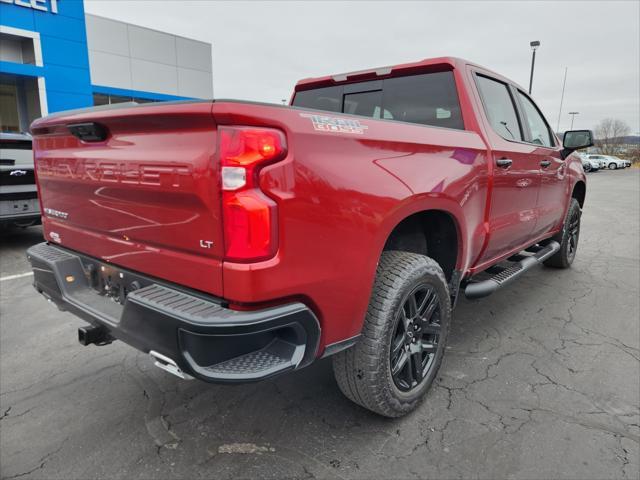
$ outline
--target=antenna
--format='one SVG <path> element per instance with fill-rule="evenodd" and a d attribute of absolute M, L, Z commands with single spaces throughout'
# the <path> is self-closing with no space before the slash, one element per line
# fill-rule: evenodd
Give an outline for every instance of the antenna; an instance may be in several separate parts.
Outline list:
<path fill-rule="evenodd" d="M 556 132 L 559 132 L 559 128 L 562 109 L 563 101 L 565 90 L 566 82 L 568 67 L 565 67 L 565 71 L 563 85 L 560 103 L 560 107 L 559 112 L 557 125 Z"/>

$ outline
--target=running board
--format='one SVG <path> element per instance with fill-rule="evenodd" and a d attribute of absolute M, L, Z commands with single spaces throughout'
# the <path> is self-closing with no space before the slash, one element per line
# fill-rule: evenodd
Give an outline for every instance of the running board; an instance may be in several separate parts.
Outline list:
<path fill-rule="evenodd" d="M 481 281 L 468 283 L 465 289 L 465 296 L 470 299 L 475 299 L 485 297 L 493 293 L 500 288 L 508 284 L 523 274 L 528 270 L 544 261 L 560 250 L 560 243 L 551 240 L 547 245 L 536 251 L 533 255 L 520 257 L 518 261 L 515 262 L 510 266 L 489 278 Z"/>

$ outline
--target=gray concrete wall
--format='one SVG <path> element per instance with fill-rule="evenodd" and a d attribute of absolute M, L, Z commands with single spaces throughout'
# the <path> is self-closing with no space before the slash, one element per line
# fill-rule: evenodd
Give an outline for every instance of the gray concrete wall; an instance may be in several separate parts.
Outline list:
<path fill-rule="evenodd" d="M 92 84 L 102 86 L 198 98 L 213 98 L 212 62 L 212 53 L 210 44 L 173 35 L 101 17 L 87 14 L 86 19 L 88 45 Z"/>

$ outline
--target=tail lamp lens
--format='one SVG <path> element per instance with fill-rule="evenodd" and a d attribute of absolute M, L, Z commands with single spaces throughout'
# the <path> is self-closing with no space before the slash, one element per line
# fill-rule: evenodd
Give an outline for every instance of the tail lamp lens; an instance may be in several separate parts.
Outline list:
<path fill-rule="evenodd" d="M 279 130 L 266 128 L 220 126 L 218 130 L 221 171 L 222 195 L 226 258 L 233 261 L 256 261 L 273 256 L 277 249 L 277 204 L 259 189 L 258 176 L 259 170 L 266 165 L 282 159 L 286 154 L 286 141 L 283 133 Z"/>
<path fill-rule="evenodd" d="M 257 189 L 251 189 L 234 192 L 224 192 L 224 206 L 223 210 L 226 254 L 226 259 L 240 261 L 257 260 L 271 257 L 275 254 L 277 243 L 276 204 Z"/>
<path fill-rule="evenodd" d="M 278 130 L 274 129 L 246 127 L 232 127 L 220 126 L 219 130 L 220 140 L 220 153 L 223 166 L 231 166 L 251 168 L 257 165 L 262 165 L 266 162 L 280 159 L 286 151 L 286 146 L 284 134 Z"/>

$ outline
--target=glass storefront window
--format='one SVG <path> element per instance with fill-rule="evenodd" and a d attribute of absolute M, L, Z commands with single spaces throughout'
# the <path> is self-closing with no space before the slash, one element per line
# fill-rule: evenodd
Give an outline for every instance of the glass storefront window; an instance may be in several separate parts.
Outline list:
<path fill-rule="evenodd" d="M 110 103 L 109 100 L 109 96 L 107 95 L 99 94 L 93 93 L 94 106 L 107 105 Z"/>
<path fill-rule="evenodd" d="M 24 77 L 6 74 L 0 74 L 0 131 L 16 133 L 29 131 L 29 126 L 33 121 L 41 116 L 38 85 L 37 78 L 29 77 Z"/>
<path fill-rule="evenodd" d="M 17 99 L 17 87 L 14 85 L 0 83 L 0 113 L 1 131 L 15 133 L 20 132 L 20 127 L 19 123 Z"/>
<path fill-rule="evenodd" d="M 135 102 L 140 104 L 145 103 L 149 103 L 156 102 L 156 100 L 147 99 L 136 97 L 128 97 L 124 96 L 108 95 L 105 94 L 93 93 L 94 106 L 113 104 L 129 102 Z"/>

